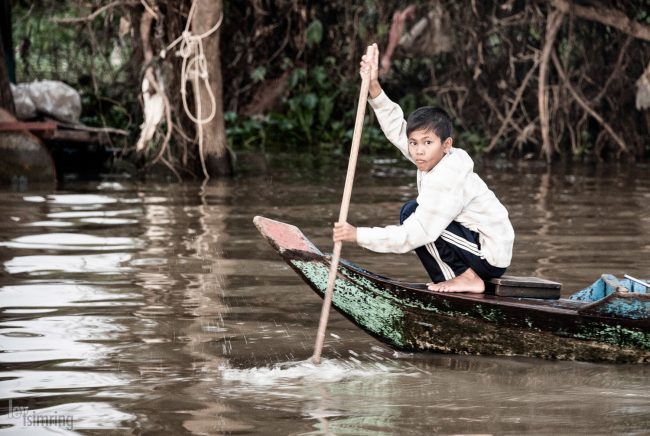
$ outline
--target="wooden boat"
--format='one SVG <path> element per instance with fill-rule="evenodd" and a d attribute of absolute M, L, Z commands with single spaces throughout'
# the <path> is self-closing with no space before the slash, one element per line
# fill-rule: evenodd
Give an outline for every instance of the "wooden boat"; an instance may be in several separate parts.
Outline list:
<path fill-rule="evenodd" d="M 650 363 L 650 296 L 643 285 L 618 282 L 611 276 L 605 276 L 590 287 L 578 292 L 568 299 L 519 298 L 493 294 L 440 293 L 427 290 L 425 284 L 406 283 L 372 273 L 348 261 L 341 260 L 335 285 L 332 304 L 338 311 L 371 335 L 395 348 L 403 350 L 469 354 L 514 355 L 558 359 L 636 363 Z M 330 261 L 297 227 L 258 216 L 253 221 L 262 234 L 292 268 L 322 297 L 327 285 Z"/>

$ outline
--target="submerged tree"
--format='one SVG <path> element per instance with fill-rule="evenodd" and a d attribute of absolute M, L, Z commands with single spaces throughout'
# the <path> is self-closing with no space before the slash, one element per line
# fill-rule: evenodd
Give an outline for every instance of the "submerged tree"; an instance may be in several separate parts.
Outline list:
<path fill-rule="evenodd" d="M 110 62 L 114 61 L 127 75 L 126 83 L 141 90 L 143 120 L 135 148 L 136 152 L 144 157 L 147 166 L 160 162 L 164 164 L 180 178 L 201 174 L 204 178 L 231 175 L 232 167 L 227 147 L 223 114 L 223 96 L 219 47 L 220 27 L 223 20 L 222 1 L 202 0 L 168 1 L 164 0 L 132 1 L 113 1 L 96 8 L 88 13 L 84 2 L 69 1 L 65 6 L 67 12 L 75 12 L 74 16 L 54 18 L 50 21 L 62 26 L 80 26 L 91 35 L 94 53 L 105 53 L 110 50 Z M 106 76 L 100 78 L 93 66 L 91 70 L 93 83 L 108 80 Z M 99 43 L 98 33 L 109 34 L 107 40 Z M 115 29 L 120 29 L 116 39 Z"/>
<path fill-rule="evenodd" d="M 10 30 L 11 4 L 7 1 L 1 1 L 0 6 L 0 59 L 3 59 L 0 63 L 0 108 L 7 110 L 10 114 L 14 114 L 15 110 L 13 98 L 10 87 L 10 78 L 9 67 L 13 62 L 7 60 L 14 58 L 12 53 L 6 49 L 11 50 L 12 35 Z"/>
<path fill-rule="evenodd" d="M 188 163 L 195 167 L 197 162 L 191 163 L 197 155 L 204 178 L 212 176 L 224 176 L 232 174 L 232 165 L 227 148 L 223 112 L 223 95 L 219 46 L 220 28 L 223 18 L 222 1 L 196 0 L 189 2 L 165 2 L 161 0 L 144 8 L 140 17 L 139 33 L 145 69 L 143 91 L 145 121 L 137 149 L 145 152 L 164 114 L 166 132 L 153 163 L 160 159 L 174 171 L 178 160 L 178 154 L 170 151 L 173 145 L 170 141 L 176 132 L 174 143 L 181 146 L 180 162 L 183 168 L 188 168 Z M 179 66 L 178 60 L 167 60 L 170 50 L 175 50 L 175 54 L 182 59 Z M 171 29 L 182 29 L 174 40 L 169 43 Z M 198 150 L 190 153 L 191 144 L 198 144 Z M 194 130 L 193 139 L 182 131 Z M 181 96 L 171 100 L 170 95 Z M 169 83 L 169 89 L 165 88 L 164 83 Z M 186 20 L 181 26 L 181 17 Z M 183 3 L 187 3 L 188 9 L 183 7 Z"/>

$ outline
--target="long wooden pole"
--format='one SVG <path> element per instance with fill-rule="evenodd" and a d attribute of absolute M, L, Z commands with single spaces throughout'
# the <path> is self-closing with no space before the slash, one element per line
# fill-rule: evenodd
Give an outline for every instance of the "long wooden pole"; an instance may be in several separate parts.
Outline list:
<path fill-rule="evenodd" d="M 338 221 L 343 223 L 347 221 L 349 207 L 359 148 L 362 134 L 363 124 L 369 88 L 370 72 L 363 73 L 359 97 L 354 131 L 341 207 Z M 328 282 L 323 303 L 312 362 L 316 364 L 320 363 L 321 354 L 327 325 L 340 256 L 342 245 L 342 241 L 337 241 L 334 246 L 329 274 Z M 369 58 L 371 54 L 372 46 L 368 46 L 366 54 Z"/>

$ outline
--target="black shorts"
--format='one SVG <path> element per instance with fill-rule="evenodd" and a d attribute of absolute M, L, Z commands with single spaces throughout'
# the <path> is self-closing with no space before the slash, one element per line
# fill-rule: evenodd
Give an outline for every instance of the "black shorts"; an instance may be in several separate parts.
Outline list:
<path fill-rule="evenodd" d="M 416 253 L 432 280 L 436 283 L 449 280 L 463 273 L 470 267 L 484 280 L 499 277 L 505 273 L 506 269 L 493 266 L 487 262 L 482 254 L 478 234 L 468 229 L 457 222 L 453 220 L 436 241 L 415 249 Z M 418 204 L 414 199 L 403 205 L 400 214 L 400 225 L 417 209 Z"/>

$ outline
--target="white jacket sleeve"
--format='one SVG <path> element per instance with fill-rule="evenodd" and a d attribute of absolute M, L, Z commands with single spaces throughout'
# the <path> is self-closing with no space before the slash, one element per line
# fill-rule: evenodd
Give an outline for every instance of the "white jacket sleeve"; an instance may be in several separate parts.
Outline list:
<path fill-rule="evenodd" d="M 387 95 L 382 91 L 375 99 L 369 98 L 368 100 L 376 115 L 381 128 L 387 139 L 399 149 L 406 158 L 413 162 L 409 154 L 408 145 L 408 140 L 406 132 L 407 124 L 402 110 L 400 106 L 389 99 Z"/>
<path fill-rule="evenodd" d="M 401 225 L 395 225 L 384 227 L 361 227 L 357 229 L 357 242 L 361 246 L 374 251 L 386 253 L 404 253 L 419 247 L 435 241 L 452 221 L 459 215 L 463 208 L 463 191 L 465 182 L 473 170 L 473 161 L 465 151 L 452 148 L 451 152 L 446 156 L 428 173 L 423 176 L 419 195 L 417 199 L 418 207 L 414 213 Z"/>

